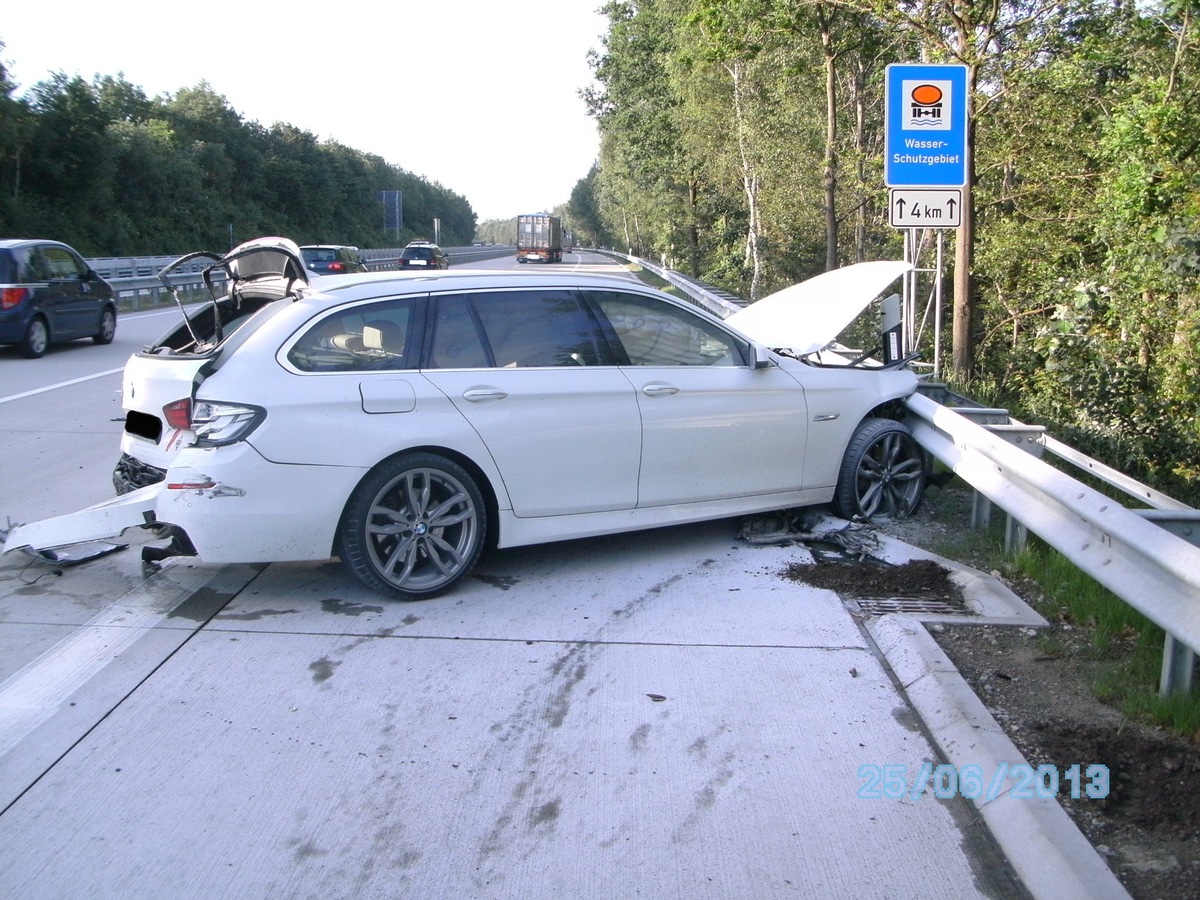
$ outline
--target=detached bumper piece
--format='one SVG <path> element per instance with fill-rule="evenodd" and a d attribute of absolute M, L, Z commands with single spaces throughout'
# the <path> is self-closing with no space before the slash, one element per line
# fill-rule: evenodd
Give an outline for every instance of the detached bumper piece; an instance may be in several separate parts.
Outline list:
<path fill-rule="evenodd" d="M 128 528 L 151 525 L 155 523 L 154 509 L 162 486 L 157 484 L 148 486 L 73 513 L 13 527 L 5 539 L 3 553 L 18 550 L 32 551 L 43 558 L 45 552 L 120 536 Z"/>
<path fill-rule="evenodd" d="M 67 567 L 90 561 L 128 548 L 129 544 L 118 544 L 102 541 L 90 541 L 65 547 L 36 550 L 30 547 L 20 547 L 21 551 L 34 558 L 53 565 Z M 9 529 L 0 527 L 0 542 L 8 540 Z"/>

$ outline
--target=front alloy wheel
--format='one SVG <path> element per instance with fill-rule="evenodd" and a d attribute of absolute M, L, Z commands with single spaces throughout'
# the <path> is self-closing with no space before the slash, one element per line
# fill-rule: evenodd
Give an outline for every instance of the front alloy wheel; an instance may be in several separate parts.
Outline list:
<path fill-rule="evenodd" d="M 446 592 L 470 572 L 480 556 L 486 531 L 486 512 L 480 492 L 472 477 L 454 462 L 433 454 L 411 453 L 385 462 L 375 469 L 353 493 L 343 516 L 339 537 L 343 564 L 361 581 L 372 589 L 408 600 L 426 599 Z"/>
<path fill-rule="evenodd" d="M 848 519 L 856 515 L 868 518 L 900 518 L 914 513 L 919 505 L 925 483 L 926 463 L 924 454 L 907 427 L 896 421 L 885 419 L 868 419 L 860 427 L 848 446 L 841 468 L 833 504 L 837 514 Z"/>

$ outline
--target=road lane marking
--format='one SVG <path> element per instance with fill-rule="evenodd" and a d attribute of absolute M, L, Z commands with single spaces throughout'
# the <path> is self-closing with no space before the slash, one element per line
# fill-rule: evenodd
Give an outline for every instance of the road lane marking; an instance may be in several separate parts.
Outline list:
<path fill-rule="evenodd" d="M 112 374 L 123 372 L 124 366 L 84 376 L 16 394 L 0 397 L 0 404 L 21 399 L 95 379 L 108 376 Z"/>
<path fill-rule="evenodd" d="M 155 627 L 183 602 L 212 580 L 213 570 L 178 567 L 165 570 L 142 586 L 129 593 L 12 675 L 0 685 L 0 758 L 17 747 L 25 737 L 53 716 L 75 692 Z"/>

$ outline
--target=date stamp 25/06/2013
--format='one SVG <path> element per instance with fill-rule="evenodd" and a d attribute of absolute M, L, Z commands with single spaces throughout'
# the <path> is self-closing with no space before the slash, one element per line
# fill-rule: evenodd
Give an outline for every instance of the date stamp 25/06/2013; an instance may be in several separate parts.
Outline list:
<path fill-rule="evenodd" d="M 863 799 L 908 799 L 915 802 L 928 794 L 938 799 L 961 797 L 972 800 L 991 801 L 1007 792 L 1013 799 L 1056 799 L 1060 797 L 1102 799 L 1109 796 L 1111 783 L 1109 767 L 1102 764 L 1075 764 L 1061 771 L 1057 766 L 999 763 L 989 775 L 978 765 L 957 766 L 926 761 L 910 780 L 908 767 L 903 764 L 865 764 L 859 767 L 858 776 L 862 783 L 856 796 Z"/>

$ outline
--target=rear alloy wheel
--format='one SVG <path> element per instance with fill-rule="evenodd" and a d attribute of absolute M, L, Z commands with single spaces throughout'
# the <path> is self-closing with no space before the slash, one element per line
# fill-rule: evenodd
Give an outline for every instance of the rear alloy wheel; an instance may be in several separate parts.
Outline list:
<path fill-rule="evenodd" d="M 907 427 L 896 421 L 885 419 L 868 419 L 860 427 L 849 444 L 842 463 L 833 504 L 835 512 L 845 518 L 860 516 L 867 518 L 901 518 L 914 513 L 919 506 L 925 482 L 926 462 L 924 454 Z"/>
<path fill-rule="evenodd" d="M 481 494 L 473 478 L 458 464 L 434 454 L 412 453 L 382 463 L 358 486 L 347 505 L 340 528 L 339 539 L 343 564 L 369 588 L 407 600 L 429 599 L 450 589 L 473 569 L 482 549 L 486 532 L 486 513 Z"/>
<path fill-rule="evenodd" d="M 106 345 L 111 343 L 115 337 L 116 319 L 115 312 L 110 308 L 106 308 L 103 312 L 101 317 L 99 329 L 92 339 L 97 345 Z"/>
<path fill-rule="evenodd" d="M 31 359 L 39 358 L 44 355 L 49 343 L 49 334 L 48 327 L 44 319 L 35 316 L 30 322 L 20 343 L 19 350 L 22 356 Z"/>

